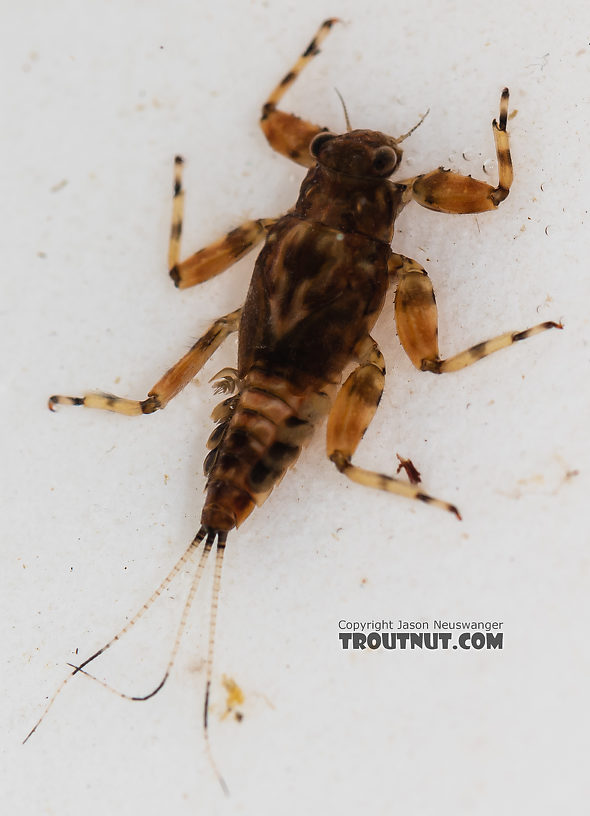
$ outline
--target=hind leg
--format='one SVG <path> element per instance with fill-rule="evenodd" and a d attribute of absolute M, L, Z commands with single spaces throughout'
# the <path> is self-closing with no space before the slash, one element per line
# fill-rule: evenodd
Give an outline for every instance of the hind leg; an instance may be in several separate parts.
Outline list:
<path fill-rule="evenodd" d="M 102 393 L 89 393 L 81 397 L 73 397 L 56 395 L 49 397 L 49 409 L 54 410 L 54 405 L 73 405 L 101 409 L 132 416 L 152 413 L 165 407 L 169 401 L 181 391 L 197 374 L 214 352 L 232 332 L 238 331 L 242 308 L 239 309 L 215 321 L 210 328 L 176 364 L 172 366 L 150 391 L 145 400 L 132 400 Z"/>
<path fill-rule="evenodd" d="M 363 485 L 421 501 L 436 506 L 453 513 L 460 519 L 459 511 L 454 505 L 432 497 L 413 485 L 386 475 L 360 468 L 351 463 L 351 459 L 375 413 L 382 394 L 385 380 L 385 367 L 383 357 L 375 341 L 369 336 L 358 350 L 359 367 L 352 372 L 340 390 L 329 415 L 327 431 L 327 453 L 338 469 L 351 480 Z"/>

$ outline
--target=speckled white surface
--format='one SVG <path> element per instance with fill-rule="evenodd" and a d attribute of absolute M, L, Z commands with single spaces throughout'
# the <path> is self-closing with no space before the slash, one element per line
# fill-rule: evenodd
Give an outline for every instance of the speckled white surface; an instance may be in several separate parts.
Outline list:
<path fill-rule="evenodd" d="M 588 497 L 588 172 L 590 13 L 586 3 L 380 2 L 56 2 L 15 4 L 2 13 L 2 237 L 3 437 L 2 531 L 3 679 L 1 789 L 10 814 L 329 813 L 481 814 L 578 812 L 588 800 Z M 344 125 L 335 86 L 344 96 L 354 125 L 403 133 L 430 106 L 430 116 L 406 144 L 406 174 L 445 165 L 476 176 L 494 153 L 491 126 L 503 85 L 511 89 L 514 189 L 497 213 L 479 216 L 442 216 L 412 206 L 402 215 L 395 246 L 428 267 L 438 296 L 442 353 L 450 354 L 495 334 L 549 319 L 563 319 L 566 331 L 546 333 L 457 374 L 439 378 L 414 371 L 397 343 L 390 300 L 375 333 L 388 363 L 388 387 L 356 462 L 390 472 L 397 452 L 413 458 L 430 493 L 457 503 L 465 520 L 347 483 L 325 459 L 321 433 L 269 501 L 229 540 L 219 619 L 211 725 L 212 748 L 232 793 L 225 799 L 207 762 L 201 723 L 210 575 L 201 591 L 172 677 L 162 694 L 144 705 L 125 703 L 83 679 L 70 685 L 30 743 L 19 745 L 78 650 L 82 658 L 102 644 L 146 598 L 195 533 L 200 511 L 204 447 L 214 401 L 206 380 L 234 358 L 233 340 L 163 413 L 137 420 L 80 410 L 46 411 L 47 395 L 97 388 L 139 398 L 214 318 L 241 303 L 254 257 L 199 289 L 176 292 L 165 273 L 173 155 L 185 155 L 187 192 L 184 252 L 193 251 L 246 218 L 274 215 L 291 205 L 304 172 L 269 150 L 257 126 L 259 106 L 327 15 L 345 18 L 285 101 L 285 108 L 338 129 Z M 504 651 L 343 652 L 338 645 L 338 619 L 503 620 Z M 180 586 L 159 604 L 143 627 L 98 668 L 113 684 L 137 694 L 157 683 L 184 593 Z M 222 673 L 234 677 L 246 694 L 241 725 L 223 712 Z"/>

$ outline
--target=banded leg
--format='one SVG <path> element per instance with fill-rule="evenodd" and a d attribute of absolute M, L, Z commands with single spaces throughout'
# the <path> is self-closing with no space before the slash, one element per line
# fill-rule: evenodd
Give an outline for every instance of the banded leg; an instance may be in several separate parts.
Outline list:
<path fill-rule="evenodd" d="M 320 27 L 314 38 L 292 68 L 275 88 L 263 106 L 260 124 L 267 139 L 272 148 L 283 155 L 306 167 L 311 167 L 315 162 L 309 151 L 309 146 L 315 135 L 328 129 L 303 120 L 295 115 L 277 110 L 277 106 L 285 93 L 308 63 L 319 53 L 319 46 L 328 34 L 334 23 L 339 22 L 335 17 L 325 21 Z"/>
<path fill-rule="evenodd" d="M 144 400 L 132 400 L 102 393 L 90 393 L 80 397 L 74 397 L 55 395 L 49 398 L 49 409 L 54 410 L 54 405 L 78 405 L 105 410 L 132 416 L 152 413 L 165 407 L 169 401 L 181 391 L 197 374 L 214 352 L 230 334 L 238 330 L 242 309 L 240 308 L 233 312 L 216 320 L 208 330 L 176 364 L 172 366 L 154 386 Z"/>
<path fill-rule="evenodd" d="M 432 283 L 423 267 L 415 261 L 400 255 L 394 255 L 390 262 L 390 273 L 394 270 L 399 280 L 395 302 L 395 313 L 399 339 L 410 360 L 417 369 L 438 374 L 459 370 L 503 348 L 552 328 L 562 328 L 562 324 L 550 320 L 523 331 L 509 332 L 480 343 L 449 358 L 443 359 L 439 358 L 438 339 L 438 315 Z"/>
<path fill-rule="evenodd" d="M 352 372 L 340 390 L 333 405 L 328 419 L 327 436 L 327 454 L 341 472 L 353 481 L 366 486 L 382 490 L 434 505 L 453 513 L 461 520 L 459 510 L 453 505 L 430 496 L 417 487 L 392 477 L 357 467 L 351 463 L 351 459 L 375 413 L 382 394 L 385 380 L 385 367 L 383 357 L 376 343 L 371 337 L 367 337 L 358 350 L 359 367 Z"/>
<path fill-rule="evenodd" d="M 181 289 L 190 287 L 215 277 L 241 258 L 263 239 L 269 228 L 275 223 L 276 219 L 260 219 L 248 221 L 228 233 L 222 238 L 197 252 L 184 261 L 179 261 L 180 247 L 184 209 L 184 191 L 182 185 L 182 173 L 183 159 L 177 155 L 175 162 L 174 195 L 172 221 L 168 257 L 169 273 L 176 286 Z"/>
<path fill-rule="evenodd" d="M 508 134 L 506 128 L 508 113 L 509 90 L 505 87 L 501 96 L 499 122 L 495 118 L 492 123 L 498 165 L 499 183 L 495 188 L 484 182 L 440 168 L 436 170 L 401 183 L 409 184 L 411 198 L 424 207 L 441 212 L 458 214 L 482 212 L 495 209 L 508 196 L 513 179 L 513 173 Z"/>

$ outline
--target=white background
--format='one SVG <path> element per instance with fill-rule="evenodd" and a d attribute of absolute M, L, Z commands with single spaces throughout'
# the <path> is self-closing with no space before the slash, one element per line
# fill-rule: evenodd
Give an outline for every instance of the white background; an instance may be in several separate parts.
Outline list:
<path fill-rule="evenodd" d="M 588 386 L 588 111 L 590 14 L 585 2 L 235 2 L 71 2 L 5 4 L 0 52 L 2 83 L 2 448 L 2 802 L 14 814 L 360 813 L 472 814 L 577 812 L 588 799 Z M 325 459 L 322 430 L 267 503 L 229 538 L 221 599 L 210 724 L 212 750 L 232 793 L 225 798 L 207 760 L 201 721 L 211 572 L 204 580 L 173 675 L 160 695 L 143 705 L 125 702 L 81 677 L 70 683 L 31 742 L 20 744 L 72 661 L 94 652 L 140 606 L 183 550 L 198 527 L 204 481 L 201 468 L 214 400 L 206 379 L 236 358 L 233 339 L 165 412 L 138 419 L 65 408 L 53 415 L 45 408 L 48 395 L 98 389 L 140 398 L 215 318 L 241 304 L 254 256 L 202 287 L 179 293 L 166 273 L 173 156 L 186 158 L 185 256 L 248 218 L 272 216 L 291 206 L 304 172 L 269 149 L 257 125 L 260 106 L 327 16 L 343 17 L 283 106 L 337 130 L 345 128 L 336 86 L 345 98 L 353 125 L 402 134 L 430 107 L 430 116 L 405 145 L 405 175 L 445 166 L 494 181 L 492 127 L 503 85 L 510 86 L 515 187 L 498 212 L 475 217 L 435 215 L 412 204 L 400 218 L 394 247 L 424 263 L 432 276 L 439 304 L 441 352 L 448 355 L 502 332 L 562 318 L 566 328 L 531 339 L 459 373 L 437 378 L 414 370 L 397 343 L 390 296 L 376 332 L 390 374 L 384 398 L 355 460 L 362 466 L 392 473 L 396 451 L 413 459 L 429 492 L 461 507 L 463 523 L 436 509 L 352 485 Z M 506 643 L 502 652 L 343 652 L 338 644 L 338 620 L 383 618 L 503 620 Z M 136 632 L 94 667 L 115 686 L 137 695 L 156 685 L 165 663 L 189 577 L 185 575 Z M 242 722 L 224 718 L 223 673 L 235 679 L 245 693 Z"/>

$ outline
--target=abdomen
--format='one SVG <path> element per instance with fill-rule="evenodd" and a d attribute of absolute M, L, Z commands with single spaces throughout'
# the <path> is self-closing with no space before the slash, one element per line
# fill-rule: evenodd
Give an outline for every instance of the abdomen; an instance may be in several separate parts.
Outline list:
<path fill-rule="evenodd" d="M 322 386 L 318 381 L 310 382 L 305 388 L 259 367 L 252 367 L 242 382 L 237 396 L 224 401 L 214 413 L 219 423 L 210 440 L 211 452 L 207 458 L 205 466 L 208 477 L 206 498 L 201 521 L 208 530 L 227 531 L 240 524 L 256 506 L 262 504 L 273 488 L 298 457 L 302 447 L 312 434 L 316 425 L 330 410 L 335 385 Z"/>

